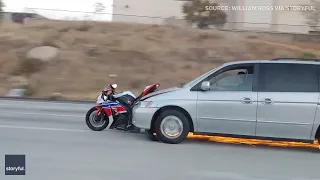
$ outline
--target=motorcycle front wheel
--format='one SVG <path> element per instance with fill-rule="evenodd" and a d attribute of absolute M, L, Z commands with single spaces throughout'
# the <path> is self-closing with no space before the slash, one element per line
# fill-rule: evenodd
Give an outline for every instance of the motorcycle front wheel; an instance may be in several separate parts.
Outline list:
<path fill-rule="evenodd" d="M 109 118 L 107 116 L 103 114 L 98 116 L 96 115 L 98 110 L 94 107 L 93 107 L 87 112 L 86 117 L 86 123 L 89 128 L 94 131 L 101 131 L 103 130 L 108 126 L 109 122 Z"/>

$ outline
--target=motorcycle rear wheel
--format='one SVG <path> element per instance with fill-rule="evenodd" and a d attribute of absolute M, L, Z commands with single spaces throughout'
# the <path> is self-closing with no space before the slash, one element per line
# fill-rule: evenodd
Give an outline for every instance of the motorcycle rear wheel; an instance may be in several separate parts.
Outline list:
<path fill-rule="evenodd" d="M 101 131 L 105 129 L 108 126 L 109 122 L 109 118 L 105 115 L 103 115 L 99 117 L 96 116 L 96 114 L 98 110 L 94 107 L 93 107 L 87 112 L 86 117 L 86 123 L 89 128 L 94 131 Z"/>

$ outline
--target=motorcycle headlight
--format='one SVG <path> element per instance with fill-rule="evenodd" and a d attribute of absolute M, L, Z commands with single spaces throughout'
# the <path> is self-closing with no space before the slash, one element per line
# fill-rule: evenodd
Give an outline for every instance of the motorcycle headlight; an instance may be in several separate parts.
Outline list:
<path fill-rule="evenodd" d="M 151 107 L 152 103 L 152 101 L 140 101 L 140 107 L 144 108 L 148 108 Z"/>

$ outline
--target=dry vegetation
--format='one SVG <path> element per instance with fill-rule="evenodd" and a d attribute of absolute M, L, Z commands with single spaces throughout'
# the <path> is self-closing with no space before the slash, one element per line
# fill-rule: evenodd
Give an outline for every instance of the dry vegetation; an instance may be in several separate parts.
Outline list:
<path fill-rule="evenodd" d="M 26 25 L 5 25 L 0 28 L 0 47 L 1 51 L 0 58 L 0 95 L 5 95 L 9 89 L 18 86 L 11 82 L 10 77 L 24 74 L 29 80 L 28 91 L 31 96 L 47 97 L 57 92 L 68 98 L 77 99 L 85 99 L 94 98 L 99 91 L 107 84 L 117 82 L 120 90 L 131 90 L 138 94 L 147 84 L 159 82 L 163 88 L 171 87 L 190 80 L 224 62 L 235 60 L 254 59 L 264 59 L 276 57 L 295 57 L 300 56 L 308 50 L 319 55 L 320 48 L 318 44 L 313 44 L 269 41 L 262 39 L 249 37 L 238 33 L 205 31 L 181 29 L 177 27 L 150 25 L 115 23 L 66 22 L 47 21 L 49 22 L 31 22 Z M 43 45 L 57 46 L 61 51 L 56 59 L 41 65 L 36 60 L 26 59 L 25 53 L 31 48 Z M 109 77 L 109 74 L 116 74 L 118 77 Z"/>

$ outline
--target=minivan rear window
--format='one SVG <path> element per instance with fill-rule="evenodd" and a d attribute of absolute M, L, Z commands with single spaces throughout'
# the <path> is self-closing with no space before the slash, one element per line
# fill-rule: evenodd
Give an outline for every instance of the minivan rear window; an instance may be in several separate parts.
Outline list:
<path fill-rule="evenodd" d="M 279 63 L 263 63 L 259 65 L 259 72 L 258 87 L 258 91 L 263 92 L 319 92 L 318 80 L 317 65 L 305 64 Z"/>

